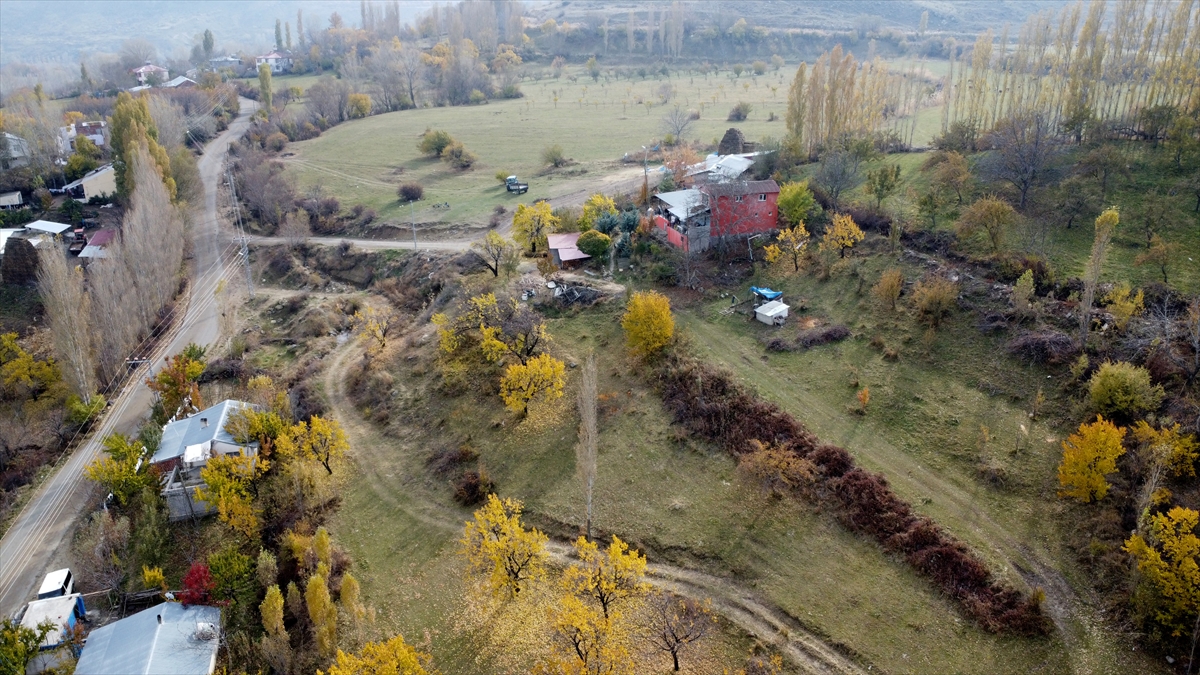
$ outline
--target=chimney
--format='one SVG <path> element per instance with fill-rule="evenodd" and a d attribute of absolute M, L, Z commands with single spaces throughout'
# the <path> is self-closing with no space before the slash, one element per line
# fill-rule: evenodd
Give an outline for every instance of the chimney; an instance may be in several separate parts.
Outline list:
<path fill-rule="evenodd" d="M 206 418 L 201 418 L 201 422 L 202 428 L 207 428 L 208 424 L 208 419 Z"/>
<path fill-rule="evenodd" d="M 162 616 L 163 615 L 159 614 L 157 616 L 157 622 L 160 626 L 162 623 Z"/>

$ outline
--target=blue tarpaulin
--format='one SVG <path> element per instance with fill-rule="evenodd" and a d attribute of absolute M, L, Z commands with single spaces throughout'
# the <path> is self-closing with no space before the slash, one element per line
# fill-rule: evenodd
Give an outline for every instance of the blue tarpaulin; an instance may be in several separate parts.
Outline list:
<path fill-rule="evenodd" d="M 749 289 L 755 294 L 767 300 L 775 300 L 782 296 L 782 291 L 774 291 L 768 288 L 752 287 Z"/>

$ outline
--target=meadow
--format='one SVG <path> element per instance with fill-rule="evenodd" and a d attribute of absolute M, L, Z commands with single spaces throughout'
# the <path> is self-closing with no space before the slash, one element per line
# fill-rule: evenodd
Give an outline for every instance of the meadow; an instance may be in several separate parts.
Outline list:
<path fill-rule="evenodd" d="M 511 211 L 518 204 L 594 189 L 599 179 L 624 169 L 635 178 L 643 158 L 643 146 L 654 148 L 666 134 L 661 119 L 676 106 L 700 113 L 686 139 L 715 145 L 730 126 L 739 128 L 747 140 L 784 137 L 788 91 L 795 69 L 789 66 L 761 75 L 672 71 L 669 77 L 656 73 L 630 80 L 601 77 L 598 82 L 578 71 L 568 71 L 563 77 L 521 81 L 524 98 L 491 101 L 483 105 L 417 109 L 374 116 L 337 125 L 315 139 L 289 144 L 283 162 L 302 191 L 318 186 L 341 199 L 345 205 L 362 204 L 377 211 L 380 221 L 407 225 L 409 208 L 397 200 L 397 184 L 414 180 L 425 187 L 425 199 L 416 205 L 412 217 L 419 223 L 465 223 L 483 226 L 497 204 Z M 415 145 L 426 128 L 443 129 L 462 142 L 480 159 L 470 170 L 460 171 L 420 154 Z M 940 117 L 922 112 L 914 144 L 923 145 L 940 129 Z M 549 171 L 540 156 L 543 148 L 559 144 L 571 162 L 564 168 Z M 515 174 L 530 184 L 530 192 L 521 196 L 508 195 L 495 176 Z M 754 107 L 747 121 L 727 122 L 728 111 L 740 101 Z M 275 78 L 275 88 L 291 83 L 292 77 Z M 449 209 L 432 207 L 447 202 Z M 298 87 L 308 80 L 296 78 Z"/>

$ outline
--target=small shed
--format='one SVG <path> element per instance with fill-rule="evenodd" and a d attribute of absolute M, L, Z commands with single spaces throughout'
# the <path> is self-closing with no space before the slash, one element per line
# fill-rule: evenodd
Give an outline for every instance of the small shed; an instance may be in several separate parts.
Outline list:
<path fill-rule="evenodd" d="M 94 234 L 79 254 L 80 258 L 107 258 L 105 247 L 111 243 L 115 238 L 116 234 L 116 230 L 110 229 L 103 229 Z"/>
<path fill-rule="evenodd" d="M 778 300 L 773 300 L 755 308 L 755 314 L 757 319 L 764 324 L 775 326 L 782 326 L 785 322 L 788 315 L 789 306 Z"/>
<path fill-rule="evenodd" d="M 581 233 L 563 233 L 561 234 L 551 234 L 547 235 L 548 246 L 553 263 L 560 268 L 572 266 L 591 257 L 577 248 L 577 242 Z"/>
<path fill-rule="evenodd" d="M 171 673 L 177 675 L 211 675 L 215 669 L 221 633 L 221 610 L 216 607 L 165 602 L 94 630 L 89 636 L 75 668 L 76 675 L 124 675 L 132 673 Z"/>
<path fill-rule="evenodd" d="M 85 618 L 86 610 L 81 593 L 62 596 L 52 597 L 32 601 L 27 606 L 21 621 L 21 626 L 36 630 L 38 625 L 48 620 L 56 627 L 47 634 L 40 647 L 42 649 L 53 649 L 67 641 L 70 632 L 79 621 Z"/>
<path fill-rule="evenodd" d="M 0 194 L 0 209 L 20 209 L 23 205 L 23 197 L 21 191 L 13 191 Z"/>

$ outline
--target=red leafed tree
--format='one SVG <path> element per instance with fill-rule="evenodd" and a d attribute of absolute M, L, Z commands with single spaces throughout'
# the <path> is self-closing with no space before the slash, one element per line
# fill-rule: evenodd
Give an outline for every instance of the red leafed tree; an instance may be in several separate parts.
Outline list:
<path fill-rule="evenodd" d="M 216 587 L 208 565 L 202 562 L 195 562 L 183 578 L 183 590 L 179 597 L 180 601 L 186 605 L 196 604 L 200 605 L 209 604 L 211 593 Z"/>

